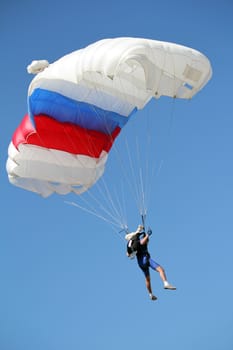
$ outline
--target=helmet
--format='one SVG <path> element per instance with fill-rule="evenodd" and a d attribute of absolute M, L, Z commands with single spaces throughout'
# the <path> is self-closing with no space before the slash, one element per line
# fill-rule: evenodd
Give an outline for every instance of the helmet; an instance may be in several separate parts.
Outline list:
<path fill-rule="evenodd" d="M 144 230 L 144 226 L 143 225 L 139 225 L 137 229 L 137 232 L 139 232 L 143 230 Z"/>

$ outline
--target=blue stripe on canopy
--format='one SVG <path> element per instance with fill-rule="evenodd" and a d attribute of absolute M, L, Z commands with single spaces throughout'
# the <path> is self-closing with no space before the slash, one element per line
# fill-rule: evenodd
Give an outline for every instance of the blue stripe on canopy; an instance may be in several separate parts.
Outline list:
<path fill-rule="evenodd" d="M 118 126 L 121 128 L 127 123 L 131 115 L 136 112 L 137 108 L 132 111 L 128 117 L 123 116 L 115 112 L 105 110 L 91 104 L 74 100 L 55 92 L 38 88 L 33 91 L 31 97 L 30 95 L 28 100 L 29 108 L 29 113 L 33 121 L 33 116 L 41 114 L 44 114 L 53 118 L 60 122 L 69 122 L 90 130 L 94 130 L 109 134 Z"/>

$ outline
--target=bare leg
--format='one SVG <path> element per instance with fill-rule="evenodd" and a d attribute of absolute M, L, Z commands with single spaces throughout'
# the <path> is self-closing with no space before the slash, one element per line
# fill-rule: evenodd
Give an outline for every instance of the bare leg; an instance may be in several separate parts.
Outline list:
<path fill-rule="evenodd" d="M 152 294 L 151 282 L 150 277 L 151 276 L 146 276 L 146 287 L 150 295 L 151 294 Z"/>
<path fill-rule="evenodd" d="M 156 300 L 157 298 L 157 297 L 153 295 L 152 291 L 151 284 L 150 276 L 146 276 L 146 280 L 145 278 L 146 283 L 146 287 L 149 293 L 149 295 L 151 299 L 152 300 Z"/>
<path fill-rule="evenodd" d="M 173 286 L 168 283 L 165 271 L 163 268 L 163 267 L 160 266 L 156 268 L 156 271 L 159 272 L 160 276 L 160 277 L 162 280 L 164 284 L 164 287 L 165 289 L 176 290 L 176 287 Z"/>
<path fill-rule="evenodd" d="M 156 268 L 156 271 L 159 272 L 160 276 L 160 278 L 161 278 L 163 282 L 167 281 L 166 274 L 165 273 L 165 269 L 164 271 L 163 267 L 160 266 Z"/>

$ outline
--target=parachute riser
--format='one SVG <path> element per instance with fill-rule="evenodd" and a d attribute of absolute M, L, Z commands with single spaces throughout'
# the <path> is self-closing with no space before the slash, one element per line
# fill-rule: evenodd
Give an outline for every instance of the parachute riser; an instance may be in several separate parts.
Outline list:
<path fill-rule="evenodd" d="M 142 224 L 145 229 L 145 225 L 146 215 L 141 215 L 142 223 Z"/>

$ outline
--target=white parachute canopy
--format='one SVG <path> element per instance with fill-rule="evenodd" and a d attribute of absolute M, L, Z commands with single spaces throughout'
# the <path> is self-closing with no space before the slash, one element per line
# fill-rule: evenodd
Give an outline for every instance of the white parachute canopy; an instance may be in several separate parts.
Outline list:
<path fill-rule="evenodd" d="M 9 156 L 7 164 L 7 170 L 10 182 L 15 185 L 40 194 L 46 196 L 54 193 L 65 194 L 70 192 L 81 193 L 92 187 L 101 177 L 104 172 L 109 153 L 114 141 L 134 113 L 143 108 L 151 99 L 166 96 L 187 99 L 191 98 L 204 87 L 213 73 L 208 58 L 198 51 L 181 45 L 148 39 L 124 37 L 100 40 L 84 48 L 68 54 L 51 64 L 46 60 L 33 61 L 27 68 L 28 72 L 36 74 L 28 89 L 28 114 L 14 133 L 9 149 Z"/>

